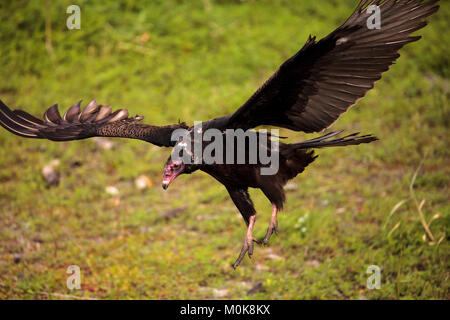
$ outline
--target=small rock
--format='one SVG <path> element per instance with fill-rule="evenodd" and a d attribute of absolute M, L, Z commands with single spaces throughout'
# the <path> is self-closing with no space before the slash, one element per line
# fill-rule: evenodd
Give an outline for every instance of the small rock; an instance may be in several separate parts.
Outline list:
<path fill-rule="evenodd" d="M 73 167 L 80 167 L 84 164 L 81 162 L 82 161 L 76 160 L 72 162 L 71 165 Z"/>
<path fill-rule="evenodd" d="M 288 183 L 284 186 L 284 189 L 287 191 L 294 191 L 298 189 L 298 185 L 296 183 L 290 182 Z"/>
<path fill-rule="evenodd" d="M 53 186 L 58 185 L 60 180 L 60 176 L 59 172 L 55 169 L 60 164 L 59 159 L 55 159 L 51 161 L 51 162 L 44 166 L 42 170 L 42 174 L 49 186 Z"/>
<path fill-rule="evenodd" d="M 197 221 L 202 221 L 206 220 L 217 219 L 217 217 L 209 215 L 198 215 L 196 218 Z"/>
<path fill-rule="evenodd" d="M 239 283 L 238 281 L 236 285 L 240 286 L 247 289 L 251 288 L 251 283 L 244 281 L 240 281 Z"/>
<path fill-rule="evenodd" d="M 169 210 L 163 212 L 162 215 L 164 218 L 168 220 L 169 219 L 174 218 L 178 216 L 184 212 L 185 212 L 188 207 L 187 206 L 183 206 L 183 207 L 176 208 Z"/>
<path fill-rule="evenodd" d="M 268 258 L 272 260 L 284 260 L 284 258 L 282 258 L 282 257 L 275 254 L 270 254 L 266 256 L 268 257 Z"/>
<path fill-rule="evenodd" d="M 215 298 L 223 298 L 227 296 L 228 294 L 228 290 L 226 289 L 213 289 L 213 291 L 212 292 Z"/>
<path fill-rule="evenodd" d="M 246 293 L 249 295 L 252 295 L 263 290 L 263 284 L 260 282 L 258 283 Z"/>
<path fill-rule="evenodd" d="M 346 209 L 347 208 L 342 207 L 341 208 L 337 208 L 336 211 L 336 213 L 340 214 L 345 213 Z"/>
<path fill-rule="evenodd" d="M 114 143 L 108 139 L 103 137 L 95 137 L 93 139 L 97 146 L 103 149 L 104 149 L 108 150 L 113 148 L 114 147 Z"/>
<path fill-rule="evenodd" d="M 135 179 L 135 185 L 137 189 L 142 190 L 144 189 L 153 187 L 154 183 L 153 182 L 148 176 L 144 175 L 141 175 Z"/>
<path fill-rule="evenodd" d="M 359 203 L 364 203 L 365 202 L 365 198 L 361 197 L 356 197 L 355 201 Z"/>
<path fill-rule="evenodd" d="M 34 237 L 33 238 L 32 240 L 35 242 L 42 243 L 45 242 L 38 236 Z"/>
<path fill-rule="evenodd" d="M 152 227 L 148 226 L 143 226 L 140 228 L 140 232 L 144 234 L 144 233 L 148 233 L 152 231 L 153 229 Z"/>
<path fill-rule="evenodd" d="M 333 292 L 335 296 L 339 297 L 340 299 L 342 297 L 342 293 L 338 290 L 334 290 Z"/>
<path fill-rule="evenodd" d="M 307 265 L 305 266 L 312 267 L 316 267 L 320 265 L 322 263 L 318 260 L 315 259 L 311 260 L 310 260 L 305 263 Z"/>
<path fill-rule="evenodd" d="M 16 265 L 17 264 L 21 262 L 21 256 L 19 254 L 15 254 L 17 255 L 14 255 L 13 261 Z"/>
<path fill-rule="evenodd" d="M 284 260 L 284 258 L 275 254 L 271 248 L 268 248 L 264 250 L 264 252 L 267 257 L 268 258 L 272 260 Z"/>
<path fill-rule="evenodd" d="M 269 269 L 269 267 L 263 264 L 257 264 L 255 268 L 258 271 L 268 271 Z"/>
<path fill-rule="evenodd" d="M 204 286 L 202 286 L 198 288 L 198 291 L 203 294 L 209 296 L 210 296 L 211 292 L 211 288 Z"/>
<path fill-rule="evenodd" d="M 113 186 L 107 186 L 105 189 L 106 192 L 111 195 L 118 195 L 119 193 L 119 189 L 117 187 Z"/>

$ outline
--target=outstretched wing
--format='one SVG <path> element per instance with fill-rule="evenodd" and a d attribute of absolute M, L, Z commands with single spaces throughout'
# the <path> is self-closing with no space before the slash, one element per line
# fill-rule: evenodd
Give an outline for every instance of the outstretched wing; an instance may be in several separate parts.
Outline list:
<path fill-rule="evenodd" d="M 226 127 L 247 129 L 262 125 L 272 125 L 305 132 L 317 132 L 329 126 L 343 113 L 353 105 L 371 89 L 376 81 L 380 79 L 383 72 L 387 71 L 399 56 L 398 52 L 405 44 L 419 40 L 420 36 L 411 36 L 412 33 L 424 27 L 428 23 L 423 20 L 436 12 L 440 6 L 435 5 L 438 0 L 425 1 L 419 0 L 384 0 L 362 0 L 355 11 L 345 23 L 326 37 L 317 42 L 310 36 L 303 48 L 283 64 L 250 99 L 233 114 L 227 117 Z M 371 5 L 378 5 L 381 21 L 381 29 L 369 29 L 367 21 L 375 12 L 369 13 L 366 8 Z"/>
<path fill-rule="evenodd" d="M 174 130 L 187 127 L 184 123 L 166 126 L 153 126 L 138 123 L 144 118 L 138 116 L 131 118 L 128 117 L 129 113 L 127 109 L 120 109 L 114 112 L 110 106 L 97 104 L 96 100 L 91 101 L 83 110 L 80 109 L 81 101 L 69 108 L 62 118 L 58 110 L 58 106 L 54 105 L 48 109 L 43 116 L 44 120 L 40 120 L 21 110 L 10 110 L 0 99 L 0 125 L 9 131 L 22 137 L 46 139 L 58 141 L 78 140 L 97 136 L 110 137 L 119 137 L 137 139 L 143 140 L 159 146 L 173 146 L 176 141 L 171 141 L 171 135 Z"/>

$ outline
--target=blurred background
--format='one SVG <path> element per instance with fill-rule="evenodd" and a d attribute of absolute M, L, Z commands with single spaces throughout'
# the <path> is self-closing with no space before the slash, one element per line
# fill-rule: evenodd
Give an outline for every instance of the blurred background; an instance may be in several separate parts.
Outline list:
<path fill-rule="evenodd" d="M 449 299 L 449 250 L 448 239 L 450 220 L 449 189 L 450 182 L 449 121 L 449 41 L 450 1 L 441 1 L 441 10 L 431 18 L 429 26 L 419 32 L 424 38 L 402 49 L 400 59 L 367 96 L 334 124 L 332 128 L 376 134 L 381 141 L 367 145 L 316 151 L 320 156 L 305 172 L 287 185 L 287 203 L 279 218 L 280 235 L 272 237 L 269 248 L 256 247 L 252 260 L 246 258 L 235 272 L 231 266 L 241 249 L 245 225 L 223 186 L 201 172 L 178 178 L 166 192 L 160 186 L 163 167 L 170 151 L 143 142 L 120 139 L 94 139 L 62 143 L 23 139 L 0 129 L 0 298 L 53 299 L 326 299 Z M 96 97 L 97 102 L 130 109 L 131 114 L 145 115 L 145 123 L 161 125 L 182 121 L 205 120 L 233 112 L 287 59 L 301 48 L 310 33 L 322 38 L 346 20 L 359 0 L 284 1 L 280 0 L 242 1 L 204 0 L 190 1 L 66 1 L 1 1 L 0 6 L 0 99 L 13 108 L 21 108 L 39 117 L 55 102 L 62 112 L 82 98 L 85 104 Z M 271 212 L 270 202 L 258 191 L 251 191 L 258 213 L 255 236 L 264 237 Z M 81 7 L 81 30 L 68 30 L 66 8 L 73 3 Z M 68 290 L 66 269 L 70 264 L 81 267 L 81 290 Z M 366 284 L 370 264 L 381 267 L 381 289 L 369 290 Z M 292 142 L 315 136 L 284 130 Z"/>

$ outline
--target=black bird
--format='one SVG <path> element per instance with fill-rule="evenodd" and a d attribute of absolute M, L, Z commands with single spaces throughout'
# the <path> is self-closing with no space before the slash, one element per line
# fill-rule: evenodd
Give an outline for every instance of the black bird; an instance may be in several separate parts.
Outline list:
<path fill-rule="evenodd" d="M 319 41 L 310 36 L 301 50 L 282 64 L 279 68 L 237 111 L 232 114 L 204 122 L 199 126 L 187 126 L 183 123 L 159 127 L 139 123 L 142 117 L 128 117 L 128 111 L 123 109 L 113 112 L 110 106 L 97 104 L 95 100 L 91 102 L 81 111 L 79 102 L 73 106 L 61 117 L 55 104 L 45 112 L 43 122 L 20 109 L 12 111 L 0 100 L 0 124 L 11 132 L 22 137 L 46 139 L 57 141 L 78 140 L 96 136 L 140 139 L 159 146 L 179 148 L 192 161 L 174 160 L 173 155 L 166 161 L 163 179 L 164 190 L 179 174 L 189 174 L 199 169 L 209 174 L 225 186 L 231 198 L 243 217 L 248 228 L 242 249 L 234 267 L 238 266 L 246 254 L 250 257 L 253 252 L 253 241 L 260 242 L 252 237 L 256 213 L 247 188 L 259 188 L 271 202 L 273 207 L 271 219 L 264 241 L 266 245 L 272 233 L 278 233 L 277 212 L 282 209 L 285 198 L 283 187 L 287 182 L 305 169 L 316 157 L 311 149 L 324 147 L 352 145 L 371 142 L 377 140 L 375 136 L 354 134 L 336 139 L 337 131 L 318 138 L 294 144 L 279 143 L 278 148 L 272 148 L 273 141 L 269 138 L 266 148 L 279 158 L 279 170 L 273 175 L 261 175 L 261 169 L 266 166 L 259 159 L 257 163 L 250 163 L 247 155 L 243 164 L 224 164 L 219 161 L 207 164 L 195 158 L 190 147 L 196 142 L 195 132 L 202 133 L 209 129 L 216 129 L 226 138 L 229 134 L 228 129 L 250 130 L 263 125 L 275 126 L 308 133 L 319 132 L 327 128 L 342 114 L 366 94 L 389 68 L 399 56 L 398 52 L 405 44 L 419 40 L 421 36 L 411 36 L 411 34 L 427 25 L 425 19 L 438 10 L 437 0 L 426 1 L 420 0 L 388 0 L 382 1 L 362 0 L 347 21 L 327 36 Z M 371 5 L 378 5 L 382 28 L 370 28 L 367 21 L 373 13 L 366 9 Z M 233 145 L 233 152 L 243 148 L 249 152 L 250 143 L 247 138 L 243 146 Z M 187 133 L 174 140 L 171 135 L 178 129 L 185 129 Z M 257 150 L 264 146 L 261 142 L 268 134 L 258 133 Z M 209 143 L 201 142 L 201 147 L 204 151 Z M 226 153 L 231 151 L 227 146 Z"/>

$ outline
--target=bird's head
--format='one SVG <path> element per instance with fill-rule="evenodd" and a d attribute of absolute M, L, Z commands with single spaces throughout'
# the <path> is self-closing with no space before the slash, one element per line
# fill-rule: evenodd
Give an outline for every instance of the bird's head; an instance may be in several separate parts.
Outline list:
<path fill-rule="evenodd" d="M 183 161 L 179 160 L 173 160 L 169 158 L 166 163 L 165 165 L 162 184 L 163 189 L 167 189 L 173 180 L 178 176 L 183 173 L 185 169 L 185 165 Z"/>
<path fill-rule="evenodd" d="M 193 135 L 194 135 L 193 130 L 189 130 L 179 137 L 178 141 L 175 145 L 172 151 L 171 155 L 166 162 L 164 170 L 163 179 L 162 185 L 163 189 L 167 189 L 172 182 L 177 177 L 182 174 L 191 174 L 197 170 L 201 167 L 196 160 L 194 152 L 190 151 L 195 149 Z"/>

